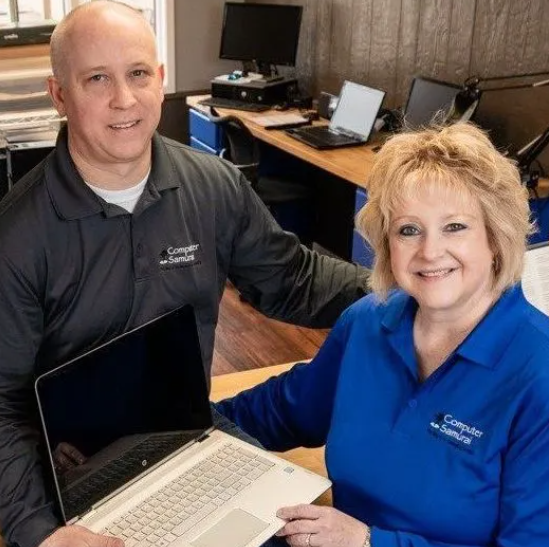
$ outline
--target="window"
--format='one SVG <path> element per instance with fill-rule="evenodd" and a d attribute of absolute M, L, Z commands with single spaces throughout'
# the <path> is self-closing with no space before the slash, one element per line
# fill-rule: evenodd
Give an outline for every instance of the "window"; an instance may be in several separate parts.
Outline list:
<path fill-rule="evenodd" d="M 175 92 L 175 49 L 174 26 L 174 0 L 125 0 L 126 3 L 140 10 L 155 29 L 160 60 L 164 63 L 166 71 L 165 90 L 170 93 Z M 58 21 L 72 8 L 89 0 L 0 0 L 0 25 L 19 22 L 27 24 L 38 23 L 50 19 Z"/>

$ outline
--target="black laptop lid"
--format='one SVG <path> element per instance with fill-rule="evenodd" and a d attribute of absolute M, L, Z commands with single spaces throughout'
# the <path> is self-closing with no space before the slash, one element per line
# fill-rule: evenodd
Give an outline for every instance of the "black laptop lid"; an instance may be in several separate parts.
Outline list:
<path fill-rule="evenodd" d="M 207 387 L 202 361 L 194 311 L 190 306 L 184 306 L 119 337 L 39 377 L 35 386 L 49 458 L 52 463 L 51 482 L 52 493 L 59 500 L 61 515 L 67 522 L 86 511 L 186 444 L 200 437 L 212 424 Z M 58 453 L 62 443 L 77 448 L 86 458 L 84 464 L 68 468 L 59 465 Z"/>
<path fill-rule="evenodd" d="M 412 83 L 407 102 L 404 115 L 406 126 L 412 129 L 427 126 L 432 123 L 438 112 L 443 117 L 450 109 L 457 94 L 462 88 L 454 84 L 423 77 L 415 77 Z"/>

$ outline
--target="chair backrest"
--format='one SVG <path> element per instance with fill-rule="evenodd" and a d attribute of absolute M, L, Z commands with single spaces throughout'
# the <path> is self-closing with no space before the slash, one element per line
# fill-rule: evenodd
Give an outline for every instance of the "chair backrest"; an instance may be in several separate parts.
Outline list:
<path fill-rule="evenodd" d="M 234 116 L 215 116 L 215 109 L 211 109 L 213 114 L 208 115 L 211 122 L 220 125 L 223 130 L 223 137 L 227 154 L 223 154 L 224 157 L 236 165 L 243 173 L 253 186 L 257 185 L 260 153 L 258 144 L 252 133 L 240 119 Z"/>

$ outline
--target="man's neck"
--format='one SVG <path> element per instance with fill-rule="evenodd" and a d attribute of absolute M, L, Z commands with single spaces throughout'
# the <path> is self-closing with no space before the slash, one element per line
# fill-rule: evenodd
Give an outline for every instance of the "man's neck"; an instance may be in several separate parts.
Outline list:
<path fill-rule="evenodd" d="M 72 148 L 69 141 L 69 151 L 72 159 L 79 173 L 86 182 L 91 184 L 96 187 L 107 190 L 123 190 L 134 186 L 140 183 L 151 169 L 151 154 L 146 155 L 144 158 L 138 161 L 127 163 L 115 163 L 107 165 L 97 165 L 88 161 L 76 150 Z"/>

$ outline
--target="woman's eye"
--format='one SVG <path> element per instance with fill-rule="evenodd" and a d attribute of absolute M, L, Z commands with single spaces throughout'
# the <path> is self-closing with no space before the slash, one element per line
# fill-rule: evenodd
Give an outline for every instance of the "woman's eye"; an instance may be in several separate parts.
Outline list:
<path fill-rule="evenodd" d="M 419 230 L 416 226 L 410 225 L 405 225 L 400 228 L 398 234 L 404 236 L 411 236 L 419 234 Z"/>
<path fill-rule="evenodd" d="M 460 231 L 466 228 L 467 227 L 463 224 L 459 223 L 451 223 L 446 226 L 446 230 L 451 232 L 455 232 Z"/>

